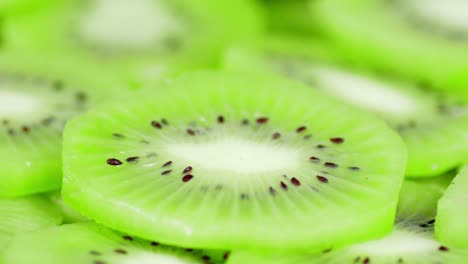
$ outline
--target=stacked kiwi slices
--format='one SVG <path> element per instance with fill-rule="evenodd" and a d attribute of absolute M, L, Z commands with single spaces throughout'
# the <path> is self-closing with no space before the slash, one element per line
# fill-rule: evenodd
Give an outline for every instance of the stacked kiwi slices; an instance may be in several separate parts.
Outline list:
<path fill-rule="evenodd" d="M 459 102 L 458 98 L 446 93 L 435 92 L 422 86 L 418 83 L 396 80 L 375 72 L 366 71 L 357 67 L 351 68 L 344 66 L 341 60 L 322 43 L 315 40 L 299 41 L 295 38 L 287 38 L 283 36 L 274 36 L 249 47 L 233 47 L 228 53 L 225 60 L 226 68 L 253 71 L 261 71 L 274 74 L 280 74 L 291 79 L 304 83 L 330 96 L 335 97 L 345 103 L 375 113 L 386 121 L 393 128 L 400 133 L 408 148 L 409 159 L 406 173 L 408 177 L 427 177 L 441 174 L 458 166 L 467 160 L 468 154 L 468 109 L 466 104 Z"/>
<path fill-rule="evenodd" d="M 27 49 L 40 51 L 51 50 L 93 64 L 99 64 L 114 74 L 119 74 L 128 77 L 130 83 L 138 87 L 143 82 L 147 82 L 165 75 L 187 68 L 208 66 L 216 63 L 217 56 L 228 41 L 252 38 L 260 30 L 262 22 L 255 13 L 256 5 L 249 0 L 229 0 L 225 1 L 211 0 L 179 0 L 175 1 L 163 0 L 101 0 L 71 1 L 47 0 L 41 2 L 41 8 L 24 16 L 15 16 L 5 22 L 6 47 Z"/>
<path fill-rule="evenodd" d="M 46 263 L 51 264 L 235 264 L 350 263 L 356 264 L 419 263 L 468 264 L 468 244 L 465 207 L 468 177 L 468 134 L 466 24 L 463 1 L 375 0 L 223 0 L 68 0 L 8 0 L 0 3 L 0 230 L 0 264 Z"/>

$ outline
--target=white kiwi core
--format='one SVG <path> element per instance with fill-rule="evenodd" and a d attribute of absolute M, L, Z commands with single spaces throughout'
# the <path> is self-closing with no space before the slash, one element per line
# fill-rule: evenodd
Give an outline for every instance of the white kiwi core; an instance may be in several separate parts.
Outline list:
<path fill-rule="evenodd" d="M 394 88 L 389 84 L 376 80 L 355 74 L 328 67 L 321 66 L 313 69 L 318 79 L 320 86 L 323 86 L 325 92 L 332 94 L 333 96 L 362 107 L 386 114 L 401 115 L 410 114 L 416 112 L 418 107 L 414 99 Z"/>
<path fill-rule="evenodd" d="M 15 116 L 27 114 L 34 113 L 40 105 L 39 99 L 32 95 L 25 93 L 15 91 L 7 90 L 0 90 L 0 116 L 16 115 Z"/>
<path fill-rule="evenodd" d="M 429 236 L 422 233 L 413 233 L 410 231 L 394 230 L 393 233 L 386 237 L 381 239 L 367 242 L 353 246 L 351 250 L 358 252 L 364 252 L 370 255 L 388 256 L 392 256 L 400 254 L 414 254 L 416 255 L 434 251 L 438 248 L 439 244 Z"/>
<path fill-rule="evenodd" d="M 147 48 L 152 46 L 157 42 L 165 38 L 171 33 L 178 32 L 180 28 L 175 18 L 170 13 L 168 9 L 160 1 L 150 0 L 96 0 L 91 8 L 81 17 L 80 34 L 83 38 L 94 44 L 113 47 L 140 48 Z"/>
<path fill-rule="evenodd" d="M 420 16 L 430 21 L 434 21 L 441 25 L 451 28 L 455 29 L 468 30 L 468 1 L 464 0 L 420 0 L 414 1 L 408 1 L 409 7 Z"/>
<path fill-rule="evenodd" d="M 169 147 L 169 152 L 178 157 L 208 169 L 225 170 L 240 173 L 254 173 L 272 171 L 276 171 L 298 167 L 297 163 L 300 159 L 299 153 L 295 149 L 284 146 L 271 145 L 259 142 L 255 142 L 239 139 L 224 139 L 218 141 L 198 143 L 189 143 L 171 144 Z"/>

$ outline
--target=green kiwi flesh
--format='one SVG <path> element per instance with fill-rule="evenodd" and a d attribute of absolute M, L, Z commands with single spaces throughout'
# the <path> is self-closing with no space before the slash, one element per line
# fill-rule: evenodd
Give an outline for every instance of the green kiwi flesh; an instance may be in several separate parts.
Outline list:
<path fill-rule="evenodd" d="M 437 207 L 437 201 L 446 189 L 455 173 L 417 180 L 406 179 L 401 190 L 396 223 L 392 233 L 379 239 L 356 244 L 343 248 L 331 248 L 319 254 L 288 254 L 261 254 L 245 251 L 234 251 L 227 264 L 255 263 L 288 264 L 312 263 L 323 264 L 331 263 L 370 264 L 392 264 L 407 263 L 411 264 L 424 263 L 447 263 L 460 264 L 468 261 L 468 249 L 452 247 L 435 239 L 433 234 L 434 226 L 438 222 L 434 219 Z"/>
<path fill-rule="evenodd" d="M 7 18 L 5 22 L 5 37 L 9 41 L 4 45 L 11 49 L 45 51 L 68 55 L 80 59 L 85 58 L 93 64 L 99 64 L 104 68 L 108 68 L 121 75 L 137 87 L 149 81 L 173 74 L 188 68 L 211 66 L 216 63 L 225 44 L 234 40 L 240 41 L 250 39 L 262 29 L 262 21 L 257 15 L 257 6 L 249 0 L 229 0 L 223 1 L 211 0 L 121 0 L 117 2 L 110 0 L 67 1 L 53 0 L 45 0 L 41 8 L 18 17 Z"/>
<path fill-rule="evenodd" d="M 101 99 L 111 94 L 109 87 L 119 89 L 112 85 L 118 81 L 110 81 L 105 77 L 94 77 L 91 67 L 89 72 L 84 69 L 80 72 L 68 71 L 66 64 L 55 60 L 50 57 L 32 56 L 9 53 L 0 55 L 0 155 L 2 159 L 2 174 L 0 178 L 0 197 L 13 197 L 60 189 L 62 176 L 61 160 L 62 130 L 65 122 L 87 109 L 90 105 L 98 104 Z"/>
<path fill-rule="evenodd" d="M 58 225 L 61 223 L 62 219 L 59 210 L 49 201 L 45 197 L 39 196 L 29 196 L 20 198 L 8 199 L 4 198 L 0 199 L 0 264 L 3 253 L 6 246 L 14 236 L 20 234 Z"/>
<path fill-rule="evenodd" d="M 456 167 L 465 162 L 468 156 L 468 106 L 447 94 L 442 94 L 421 88 L 418 84 L 399 81 L 357 68 L 341 65 L 334 52 L 327 48 L 325 43 L 312 40 L 305 41 L 281 36 L 273 36 L 248 47 L 240 45 L 232 47 L 226 54 L 224 64 L 225 68 L 230 69 L 278 74 L 303 83 L 343 102 L 376 114 L 382 118 L 402 136 L 408 148 L 408 163 L 406 175 L 413 178 L 428 177 L 439 175 Z"/>
<path fill-rule="evenodd" d="M 54 264 L 102 264 L 106 263 L 119 264 L 133 263 L 144 264 L 158 263 L 171 264 L 219 264 L 224 263 L 224 253 L 218 252 L 206 252 L 198 250 L 176 248 L 160 244 L 155 241 L 147 241 L 121 233 L 116 232 L 90 222 L 70 224 L 29 233 L 15 237 L 6 251 L 5 264 L 19 264 L 34 263 L 39 259 L 41 263 Z"/>
<path fill-rule="evenodd" d="M 435 228 L 436 236 L 447 245 L 459 248 L 468 248 L 468 242 L 466 238 L 468 237 L 468 228 L 466 224 L 468 218 L 466 200 L 467 202 L 468 174 L 468 165 L 465 165 L 460 171 L 450 185 L 448 189 L 438 203 L 437 220 Z"/>
<path fill-rule="evenodd" d="M 57 206 L 60 210 L 63 218 L 63 223 L 65 224 L 69 224 L 88 221 L 88 219 L 84 217 L 66 204 L 62 200 L 60 192 L 53 192 L 47 195 L 51 202 Z"/>
<path fill-rule="evenodd" d="M 468 77 L 466 73 L 468 69 L 468 24 L 466 17 L 468 6 L 465 1 L 455 0 L 451 1 L 435 0 L 424 1 L 416 0 L 405 1 L 399 0 L 339 0 L 325 1 L 310 1 L 311 16 L 317 17 L 320 22 L 319 30 L 330 39 L 343 58 L 364 67 L 376 69 L 430 85 L 435 89 L 439 89 L 455 95 L 464 102 L 468 102 Z"/>
<path fill-rule="evenodd" d="M 156 239 L 164 243 L 189 247 L 214 248 L 276 248 L 284 250 L 322 250 L 331 246 L 346 244 L 382 235 L 390 231 L 393 221 L 397 197 L 403 177 L 406 158 L 406 151 L 399 137 L 382 122 L 370 115 L 350 108 L 312 91 L 309 87 L 277 77 L 239 72 L 206 72 L 190 72 L 159 87 L 142 91 L 132 98 L 95 109 L 69 122 L 65 130 L 64 143 L 64 182 L 62 195 L 65 202 L 85 216 L 116 229 L 148 239 Z"/>

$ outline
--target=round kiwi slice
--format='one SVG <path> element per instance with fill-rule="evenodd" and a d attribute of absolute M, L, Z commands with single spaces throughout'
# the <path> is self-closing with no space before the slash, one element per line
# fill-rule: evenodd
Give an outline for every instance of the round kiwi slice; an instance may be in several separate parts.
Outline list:
<path fill-rule="evenodd" d="M 80 72 L 69 71 L 66 64 L 47 57 L 12 54 L 0 54 L 0 155 L 2 159 L 2 172 L 0 178 L 0 196 L 6 196 L 11 197 L 59 189 L 61 185 L 61 146 L 62 142 L 61 133 L 65 122 L 106 97 L 111 97 L 112 93 L 110 88 L 119 88 L 113 85 L 118 82 L 106 77 L 97 77 L 92 68 L 84 69 Z"/>
<path fill-rule="evenodd" d="M 408 263 L 412 264 L 423 263 L 451 263 L 455 264 L 468 262 L 468 250 L 464 249 L 452 248 L 443 243 L 437 241 L 433 236 L 434 223 L 438 223 L 434 218 L 436 213 L 437 201 L 442 195 L 454 173 L 420 180 L 405 179 L 401 190 L 398 208 L 396 224 L 391 234 L 379 239 L 357 244 L 344 248 L 328 249 L 320 254 L 266 254 L 244 251 L 234 251 L 227 264 L 255 263 L 290 264 L 312 263 L 375 264 L 400 264 Z"/>
<path fill-rule="evenodd" d="M 137 96 L 96 109 L 69 122 L 65 130 L 64 145 L 64 175 L 63 200 L 84 215 L 110 227 L 148 239 L 156 239 L 164 243 L 189 247 L 212 248 L 276 248 L 286 250 L 321 250 L 326 246 L 347 244 L 385 234 L 392 226 L 397 197 L 403 176 L 406 159 L 406 151 L 399 137 L 382 122 L 370 115 L 350 108 L 314 92 L 306 86 L 274 76 L 236 72 L 206 72 L 188 73 L 159 87 L 142 91 Z"/>
<path fill-rule="evenodd" d="M 301 41 L 294 39 L 285 39 L 277 36 L 273 36 L 251 47 L 232 47 L 225 57 L 225 68 L 249 71 L 261 71 L 275 74 L 279 74 L 306 84 L 346 103 L 374 113 L 388 122 L 403 138 L 408 148 L 409 159 L 406 173 L 408 177 L 427 177 L 439 175 L 456 167 L 465 162 L 468 156 L 468 106 L 447 94 L 438 93 L 425 89 L 416 83 L 409 83 L 361 70 L 340 65 L 335 56 L 322 43 L 315 41 Z"/>
<path fill-rule="evenodd" d="M 344 57 L 360 65 L 379 69 L 392 74 L 396 74 L 417 81 L 426 83 L 438 89 L 444 90 L 457 95 L 459 99 L 468 102 L 468 52 L 468 21 L 466 14 L 468 10 L 468 3 L 463 0 L 430 0 L 426 1 L 418 0 L 323 0 L 319 1 L 311 1 L 312 16 L 316 17 L 320 22 L 320 30 L 330 38 Z"/>
<path fill-rule="evenodd" d="M 0 254 L 1 256 L 5 247 L 15 235 L 57 225 L 61 223 L 62 219 L 59 210 L 48 200 L 44 197 L 40 196 L 27 196 L 29 197 L 24 197 L 12 199 L 0 199 Z"/>
<path fill-rule="evenodd" d="M 468 184 L 468 165 L 465 165 L 460 171 L 451 184 L 438 203 L 437 222 L 435 227 L 436 235 L 443 242 L 450 246 L 461 248 L 468 248 L 468 242 L 466 238 L 468 237 L 468 228 L 466 224 L 468 217 L 466 209 L 467 192 Z"/>
<path fill-rule="evenodd" d="M 176 248 L 160 244 L 155 241 L 146 241 L 124 234 L 118 233 L 90 222 L 70 224 L 18 236 L 13 239 L 5 254 L 5 264 L 19 264 L 34 263 L 40 258 L 41 263 L 54 264 L 99 264 L 110 263 L 115 264 L 138 263 L 191 264 L 219 264 L 224 263 L 224 252 L 208 252 L 199 250 Z"/>
<path fill-rule="evenodd" d="M 210 66 L 217 62 L 224 45 L 234 40 L 245 40 L 255 36 L 261 29 L 261 22 L 257 15 L 256 5 L 250 0 L 228 0 L 224 1 L 212 0 L 101 0 L 73 1 L 45 0 L 42 8 L 19 17 L 11 17 L 5 21 L 5 30 L 6 46 L 10 48 L 69 54 L 78 58 L 86 58 L 107 68 L 111 68 L 138 84 L 182 69 L 203 66 Z"/>

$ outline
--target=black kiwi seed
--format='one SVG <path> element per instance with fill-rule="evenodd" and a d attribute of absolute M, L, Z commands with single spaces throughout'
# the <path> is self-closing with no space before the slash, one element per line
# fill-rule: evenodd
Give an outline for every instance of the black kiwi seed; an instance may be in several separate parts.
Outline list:
<path fill-rule="evenodd" d="M 122 237 L 123 239 L 129 241 L 133 241 L 133 237 L 126 235 Z"/>
<path fill-rule="evenodd" d="M 366 257 L 363 261 L 362 263 L 365 264 L 369 264 L 370 262 L 370 258 L 368 257 Z"/>
<path fill-rule="evenodd" d="M 241 125 L 249 125 L 249 120 L 247 119 L 243 119 L 241 123 L 243 124 Z"/>
<path fill-rule="evenodd" d="M 308 159 L 314 162 L 318 162 L 316 163 L 320 162 L 320 159 L 318 157 L 312 156 Z"/>
<path fill-rule="evenodd" d="M 114 166 L 118 166 L 122 164 L 123 163 L 119 160 L 114 158 L 110 158 L 106 160 L 107 164 Z"/>
<path fill-rule="evenodd" d="M 182 173 L 185 174 L 191 171 L 192 169 L 192 167 L 191 166 L 187 166 L 183 171 Z"/>
<path fill-rule="evenodd" d="M 159 122 L 155 121 L 152 121 L 151 124 L 152 126 L 158 129 L 161 129 L 162 127 L 162 126 Z"/>
<path fill-rule="evenodd" d="M 124 136 L 122 134 L 118 133 L 113 133 L 112 136 L 118 138 L 124 138 Z"/>
<path fill-rule="evenodd" d="M 442 245 L 443 246 L 439 246 L 438 250 L 444 252 L 445 252 L 449 250 L 447 247 Z"/>
<path fill-rule="evenodd" d="M 280 133 L 277 132 L 272 135 L 272 139 L 279 139 L 280 137 Z"/>
<path fill-rule="evenodd" d="M 280 183 L 281 188 L 284 188 L 282 189 L 287 190 L 287 186 L 282 180 Z"/>
<path fill-rule="evenodd" d="M 223 256 L 223 259 L 226 260 L 229 258 L 230 252 L 225 252 Z"/>
<path fill-rule="evenodd" d="M 187 129 L 186 132 L 191 136 L 193 136 L 197 133 L 195 131 L 191 129 Z"/>
<path fill-rule="evenodd" d="M 300 133 L 306 130 L 306 126 L 300 126 L 302 127 L 298 127 L 296 130 L 296 133 Z"/>
<path fill-rule="evenodd" d="M 30 132 L 30 128 L 28 126 L 24 126 L 23 125 L 22 130 L 24 133 L 29 133 Z"/>
<path fill-rule="evenodd" d="M 270 186 L 269 188 L 269 192 L 274 196 L 276 194 L 276 190 L 274 188 Z"/>
<path fill-rule="evenodd" d="M 335 138 L 330 138 L 330 140 L 332 143 L 339 144 L 343 143 L 345 141 L 344 138 L 338 137 L 333 137 Z"/>
<path fill-rule="evenodd" d="M 261 117 L 256 119 L 257 124 L 265 124 L 270 120 L 266 117 Z"/>
<path fill-rule="evenodd" d="M 122 249 L 115 249 L 114 252 L 120 254 L 127 254 L 128 252 Z"/>
<path fill-rule="evenodd" d="M 434 224 L 436 220 L 434 219 L 430 220 L 426 223 L 429 224 Z"/>
<path fill-rule="evenodd" d="M 324 183 L 328 183 L 328 179 L 327 178 L 323 176 L 317 175 L 316 177 L 320 182 Z"/>
<path fill-rule="evenodd" d="M 166 170 L 162 172 L 161 175 L 166 175 L 171 173 L 173 171 L 171 170 Z"/>
<path fill-rule="evenodd" d="M 220 115 L 220 117 L 219 115 L 217 119 L 218 123 L 224 123 L 224 117 Z"/>
<path fill-rule="evenodd" d="M 192 252 L 194 250 L 192 248 L 191 248 L 184 249 L 188 252 Z"/>
<path fill-rule="evenodd" d="M 338 167 L 338 165 L 334 163 L 330 162 L 325 162 L 324 165 L 325 167 L 334 168 Z"/>
<path fill-rule="evenodd" d="M 353 171 L 359 171 L 360 169 L 361 168 L 354 166 L 349 167 L 347 168 Z"/>
<path fill-rule="evenodd" d="M 129 157 L 125 160 L 130 163 L 134 163 L 138 161 L 139 157 L 135 156 L 131 157 Z"/>
<path fill-rule="evenodd" d="M 194 176 L 190 174 L 188 174 L 184 176 L 183 175 L 182 180 L 183 182 L 187 182 L 191 180 Z"/>
<path fill-rule="evenodd" d="M 322 149 L 326 148 L 326 146 L 321 144 L 319 144 L 315 146 L 317 147 L 315 148 Z"/>
<path fill-rule="evenodd" d="M 158 246 L 161 244 L 158 242 L 153 241 L 152 243 L 151 241 L 151 246 Z"/>
<path fill-rule="evenodd" d="M 297 178 L 293 177 L 292 179 L 291 177 L 291 183 L 296 186 L 300 186 L 301 184 L 299 180 Z"/>
<path fill-rule="evenodd" d="M 162 124 L 167 126 L 168 125 L 169 125 L 168 121 L 164 118 L 160 120 L 162 121 L 161 122 Z"/>
<path fill-rule="evenodd" d="M 169 161 L 165 163 L 162 167 L 166 167 L 172 164 L 172 161 Z"/>
<path fill-rule="evenodd" d="M 241 199 L 244 200 L 248 200 L 248 195 L 244 193 L 243 192 L 240 196 Z"/>

